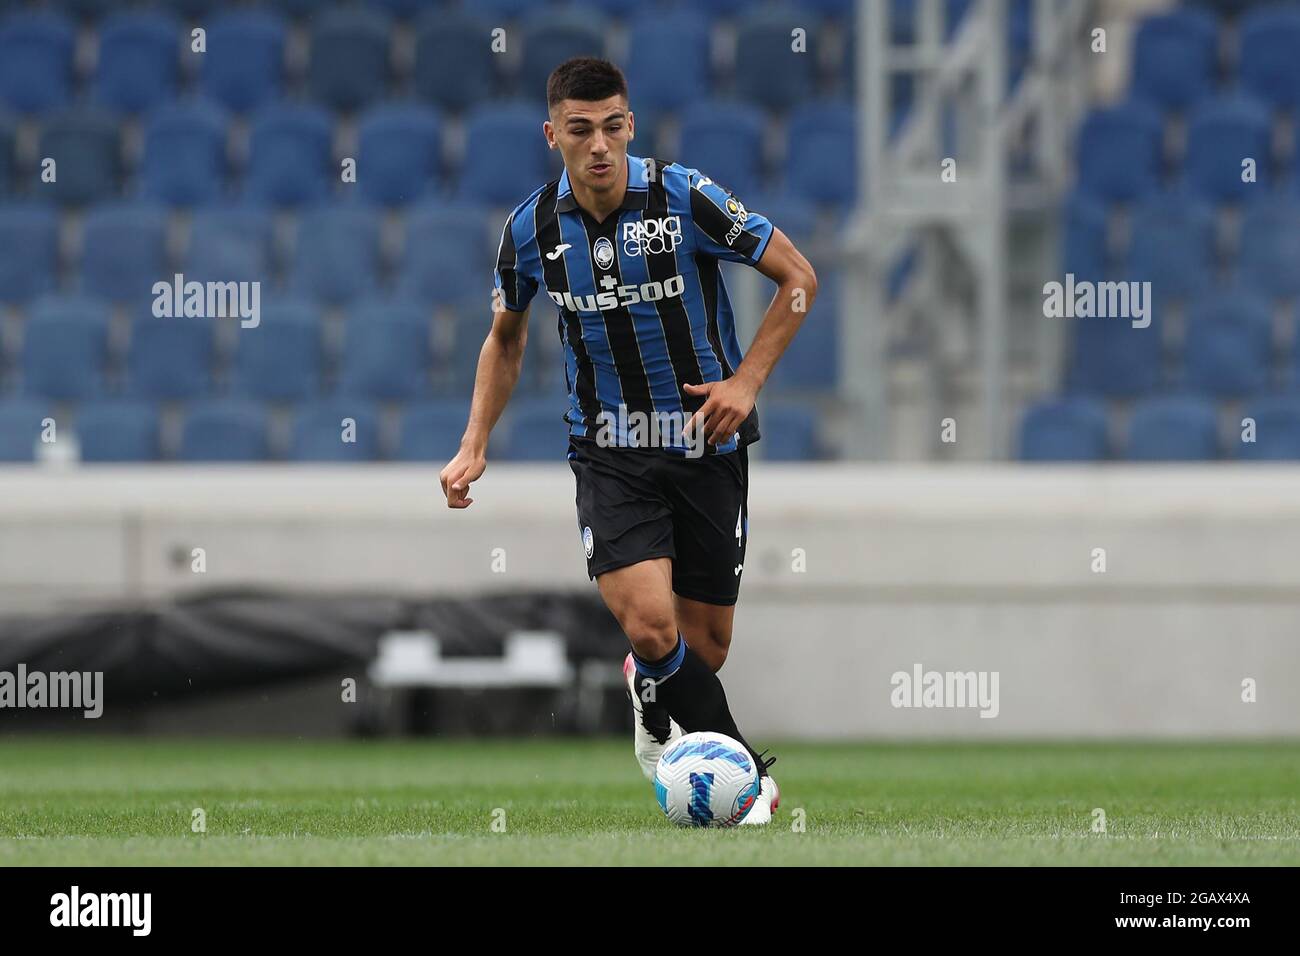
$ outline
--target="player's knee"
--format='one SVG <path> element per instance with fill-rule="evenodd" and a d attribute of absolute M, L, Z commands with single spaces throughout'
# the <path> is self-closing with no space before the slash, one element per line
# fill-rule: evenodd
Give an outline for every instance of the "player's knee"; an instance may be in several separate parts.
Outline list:
<path fill-rule="evenodd" d="M 677 629 L 672 615 L 648 608 L 636 608 L 626 614 L 622 623 L 634 651 L 643 660 L 651 661 L 662 659 L 673 651 L 677 638 Z"/>
<path fill-rule="evenodd" d="M 711 633 L 707 635 L 702 635 L 689 642 L 691 647 L 704 663 L 715 672 L 721 669 L 726 660 L 729 649 L 729 634 L 724 641 L 720 636 Z"/>

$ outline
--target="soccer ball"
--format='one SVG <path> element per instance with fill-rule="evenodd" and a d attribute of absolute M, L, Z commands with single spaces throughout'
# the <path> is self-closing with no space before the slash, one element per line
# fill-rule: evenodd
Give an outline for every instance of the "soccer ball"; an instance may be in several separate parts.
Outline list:
<path fill-rule="evenodd" d="M 654 780 L 656 798 L 670 821 L 681 826 L 712 827 L 728 827 L 738 824 L 749 812 L 760 792 L 760 779 L 752 758 L 743 745 L 726 735 L 712 732 L 694 732 L 684 735 L 668 747 L 659 759 Z"/>

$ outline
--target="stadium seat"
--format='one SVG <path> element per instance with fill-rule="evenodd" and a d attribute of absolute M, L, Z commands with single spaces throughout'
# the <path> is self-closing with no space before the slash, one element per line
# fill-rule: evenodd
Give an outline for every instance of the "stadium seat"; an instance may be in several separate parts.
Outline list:
<path fill-rule="evenodd" d="M 87 404 L 78 407 L 74 422 L 79 443 L 81 460 L 88 463 L 154 462 L 161 457 L 159 416 L 156 406 L 147 402 L 116 401 Z"/>
<path fill-rule="evenodd" d="M 345 324 L 338 388 L 339 394 L 385 401 L 409 400 L 425 397 L 430 393 L 429 373 L 432 363 L 428 314 L 416 305 L 386 302 L 364 304 L 354 311 Z"/>
<path fill-rule="evenodd" d="M 5 251 L 0 257 L 0 302 L 21 303 L 55 288 L 59 254 L 59 220 L 55 211 L 43 205 L 0 205 L 0 247 Z"/>
<path fill-rule="evenodd" d="M 179 22 L 156 11 L 116 13 L 98 27 L 99 44 L 94 82 L 95 98 L 100 105 L 129 114 L 140 113 L 172 98 L 177 86 L 180 44 L 184 35 Z"/>
<path fill-rule="evenodd" d="M 648 114 L 680 109 L 692 102 L 706 98 L 709 91 L 709 36 L 707 26 L 698 17 L 683 9 L 645 11 L 629 25 L 628 59 L 625 70 L 631 97 L 631 107 L 639 122 L 644 109 Z M 638 133 L 638 143 L 643 134 Z"/>
<path fill-rule="evenodd" d="M 60 108 L 69 103 L 72 90 L 75 37 L 73 24 L 59 14 L 43 11 L 22 11 L 9 14 L 0 21 L 0 102 L 23 114 L 37 114 Z"/>
<path fill-rule="evenodd" d="M 370 402 L 360 398 L 338 398 L 299 406 L 293 424 L 290 458 L 300 461 L 361 462 L 378 460 L 381 448 L 378 413 Z"/>
<path fill-rule="evenodd" d="M 387 205 L 405 204 L 418 199 L 433 187 L 440 167 L 441 143 L 441 121 L 433 108 L 413 105 L 386 105 L 369 110 L 358 125 L 357 185 L 366 199 Z"/>
<path fill-rule="evenodd" d="M 12 193 L 14 185 L 14 179 L 16 139 L 16 124 L 0 110 L 0 200 L 4 199 Z"/>
<path fill-rule="evenodd" d="M 210 392 L 214 349 L 212 320 L 207 318 L 159 318 L 147 314 L 134 319 L 127 358 L 129 394 L 135 397 L 162 399 L 189 399 L 203 397 Z"/>
<path fill-rule="evenodd" d="M 757 109 L 749 105 L 723 101 L 707 101 L 694 104 L 683 113 L 681 121 L 679 160 L 683 165 L 698 169 L 705 175 L 729 189 L 743 201 L 751 194 L 759 191 L 762 183 L 762 152 L 764 117 Z"/>
<path fill-rule="evenodd" d="M 1162 302 L 1170 298 L 1183 299 L 1203 293 L 1211 284 L 1216 273 L 1215 216 L 1211 209 L 1193 197 L 1167 194 L 1146 199 L 1133 212 L 1130 224 L 1130 241 L 1126 265 L 1126 278 L 1136 281 L 1150 281 L 1155 295 Z"/>
<path fill-rule="evenodd" d="M 544 112 L 536 107 L 515 103 L 481 105 L 472 110 L 466 118 L 466 141 L 459 188 L 461 198 L 512 207 L 525 199 L 532 190 L 551 179 L 548 151 L 539 129 Z"/>
<path fill-rule="evenodd" d="M 42 437 L 42 422 L 50 413 L 50 408 L 45 401 L 28 399 L 0 399 L 0 462 L 12 463 L 31 462 L 36 459 L 36 448 Z M 56 419 L 55 439 L 57 440 L 59 423 Z"/>
<path fill-rule="evenodd" d="M 824 391 L 834 389 L 838 378 L 839 348 L 838 284 L 835 271 L 818 268 L 817 272 L 821 279 L 813 307 L 804 320 L 798 332 L 774 368 L 768 383 L 772 388 L 783 390 Z"/>
<path fill-rule="evenodd" d="M 856 0 L 795 0 L 795 6 L 819 16 L 840 20 L 847 22 L 853 13 Z"/>
<path fill-rule="evenodd" d="M 412 209 L 407 217 L 404 246 L 397 286 L 402 295 L 424 303 L 456 303 L 472 293 L 490 294 L 492 255 L 485 230 L 487 219 L 485 211 L 475 206 L 456 204 L 438 204 Z"/>
<path fill-rule="evenodd" d="M 231 389 L 234 394 L 266 401 L 298 401 L 316 398 L 321 394 L 324 362 L 321 319 L 317 308 L 305 302 L 268 302 L 263 308 L 262 322 L 255 328 L 241 329 L 237 336 Z"/>
<path fill-rule="evenodd" d="M 805 199 L 785 193 L 760 193 L 743 199 L 748 210 L 761 214 L 797 243 L 810 241 L 819 230 L 817 209 Z"/>
<path fill-rule="evenodd" d="M 478 0 L 474 5 L 476 9 L 480 10 L 483 16 L 497 19 L 504 18 L 512 19 L 518 17 L 530 9 L 535 7 L 536 0 Z"/>
<path fill-rule="evenodd" d="M 802 29 L 807 35 L 810 25 L 807 15 L 795 7 L 780 5 L 757 7 L 737 20 L 734 84 L 736 93 L 741 99 L 769 110 L 784 110 L 805 102 L 811 97 L 815 79 L 815 49 L 813 37 L 806 37 L 807 47 L 802 51 L 793 50 L 793 30 Z"/>
<path fill-rule="evenodd" d="M 1266 108 L 1257 101 L 1243 96 L 1228 96 L 1203 101 L 1192 111 L 1189 118 L 1183 174 L 1190 191 L 1217 202 L 1231 202 L 1246 198 L 1251 193 L 1265 190 L 1270 180 L 1272 143 L 1271 119 Z M 1247 158 L 1255 159 L 1256 183 L 1243 182 L 1243 161 Z"/>
<path fill-rule="evenodd" d="M 390 54 L 392 22 L 384 13 L 372 9 L 338 6 L 329 7 L 313 16 L 311 24 L 310 58 L 307 79 L 308 90 L 312 98 L 337 111 L 356 110 L 383 97 L 390 75 Z"/>
<path fill-rule="evenodd" d="M 1113 201 L 1131 201 L 1155 190 L 1160 181 L 1162 168 L 1162 127 L 1160 115 L 1149 104 L 1135 101 L 1092 111 L 1081 126 L 1076 146 L 1076 164 L 1079 189 L 1101 199 Z"/>
<path fill-rule="evenodd" d="M 435 11 L 421 20 L 417 29 L 413 85 L 417 96 L 449 111 L 460 112 L 489 99 L 497 85 L 499 56 L 493 53 L 489 42 L 493 24 L 456 9 Z"/>
<path fill-rule="evenodd" d="M 214 104 L 203 102 L 177 102 L 150 113 L 145 127 L 143 157 L 139 175 L 143 193 L 147 196 L 173 205 L 187 206 L 211 202 L 222 196 L 227 171 L 226 152 L 226 118 L 224 112 Z"/>
<path fill-rule="evenodd" d="M 1219 35 L 1215 19 L 1202 11 L 1176 9 L 1164 14 L 1147 17 L 1140 23 L 1135 40 L 1132 88 L 1135 95 L 1149 100 L 1163 109 L 1178 111 L 1186 109 L 1208 94 L 1214 85 Z"/>
<path fill-rule="evenodd" d="M 90 295 L 121 303 L 145 303 L 152 300 L 154 283 L 171 280 L 172 273 L 167 264 L 167 215 L 164 207 L 143 203 L 112 203 L 93 208 L 86 216 L 83 229 L 81 259 L 81 288 Z"/>
<path fill-rule="evenodd" d="M 809 405 L 778 402 L 769 402 L 759 407 L 759 422 L 762 439 L 758 444 L 762 458 L 769 461 L 812 461 L 823 457 L 818 446 L 815 410 Z"/>
<path fill-rule="evenodd" d="M 555 398 L 536 398 L 512 404 L 497 454 L 504 461 L 533 461 L 564 462 L 568 446 L 568 427 L 564 419 L 565 401 Z"/>
<path fill-rule="evenodd" d="M 1242 89 L 1276 109 L 1290 109 L 1300 104 L 1300 11 L 1295 6 L 1263 6 L 1249 11 L 1241 20 L 1239 27 L 1238 75 Z"/>
<path fill-rule="evenodd" d="M 213 11 L 222 4 L 222 0 L 162 0 L 164 6 L 172 11 L 178 16 L 190 19 L 196 19 Z"/>
<path fill-rule="evenodd" d="M 1265 303 L 1245 292 L 1228 292 L 1195 302 L 1188 316 L 1185 345 L 1185 385 L 1189 389 L 1222 398 L 1237 398 L 1263 391 L 1268 387 L 1272 331 L 1270 310 Z"/>
<path fill-rule="evenodd" d="M 428 0 L 367 0 L 368 4 L 377 9 L 381 10 L 398 19 L 408 19 L 417 15 L 431 5 Z"/>
<path fill-rule="evenodd" d="M 360 204 L 324 206 L 299 217 L 296 251 L 290 286 L 294 292 L 331 304 L 347 303 L 376 289 L 380 267 L 380 221 L 375 211 Z"/>
<path fill-rule="evenodd" d="M 792 112 L 788 126 L 786 160 L 786 179 L 788 192 L 817 203 L 832 204 L 841 209 L 852 206 L 856 200 L 858 179 L 856 138 L 853 105 L 847 101 L 808 104 Z"/>
<path fill-rule="evenodd" d="M 187 281 L 255 281 L 270 282 L 273 264 L 273 224 L 270 215 L 262 209 L 244 206 L 199 209 L 193 217 L 188 243 L 182 266 Z"/>
<path fill-rule="evenodd" d="M 24 394 L 64 401 L 100 398 L 105 390 L 105 370 L 108 353 L 108 323 L 102 318 L 97 319 L 83 314 L 56 313 L 48 312 L 38 316 L 34 315 L 25 323 L 21 361 Z"/>
<path fill-rule="evenodd" d="M 1249 461 L 1300 460 L 1300 398 L 1293 396 L 1271 396 L 1249 402 L 1243 409 L 1241 417 L 1251 419 L 1255 424 L 1254 441 L 1241 441 L 1236 444 L 1238 458 Z"/>
<path fill-rule="evenodd" d="M 1213 404 L 1201 398 L 1178 396 L 1144 399 L 1135 406 L 1129 425 L 1124 457 L 1132 461 L 1190 461 L 1213 460 L 1221 457 L 1217 417 Z"/>
<path fill-rule="evenodd" d="M 1073 343 L 1068 379 L 1071 388 L 1079 391 L 1117 397 L 1142 395 L 1155 389 L 1162 382 L 1161 325 L 1159 311 L 1149 327 L 1135 329 L 1129 320 L 1121 318 L 1074 318 Z"/>
<path fill-rule="evenodd" d="M 1281 200 L 1275 197 L 1260 197 L 1258 201 L 1248 205 L 1243 215 L 1238 246 L 1237 271 L 1239 282 L 1259 293 L 1278 298 L 1287 298 L 1300 295 L 1300 200 Z"/>
<path fill-rule="evenodd" d="M 254 200 L 278 206 L 292 206 L 324 199 L 330 193 L 332 182 L 339 178 L 332 166 L 331 145 L 333 129 L 329 115 L 317 107 L 276 104 L 263 108 L 253 122 L 250 139 L 250 151 L 246 180 L 247 195 Z"/>
<path fill-rule="evenodd" d="M 403 410 L 395 458 L 400 461 L 446 463 L 456 454 L 468 420 L 469 402 L 449 399 L 409 405 Z"/>
<path fill-rule="evenodd" d="M 266 461 L 270 456 L 266 413 L 260 404 L 242 400 L 223 399 L 195 404 L 187 408 L 177 458 L 185 462 L 253 462 Z"/>
<path fill-rule="evenodd" d="M 1019 458 L 1024 461 L 1102 461 L 1109 455 L 1108 425 L 1105 406 L 1095 399 L 1080 397 L 1065 397 L 1040 403 L 1028 410 L 1022 422 L 1020 434 Z"/>
<path fill-rule="evenodd" d="M 78 109 L 65 113 L 49 121 L 42 130 L 39 148 L 42 159 L 49 158 L 55 161 L 55 182 L 42 182 L 39 187 L 41 197 L 47 196 L 62 204 L 77 205 L 101 201 L 115 195 L 118 191 L 122 168 L 120 149 L 120 127 L 113 118 L 99 111 Z"/>
<path fill-rule="evenodd" d="M 1106 206 L 1087 194 L 1074 192 L 1067 201 L 1063 221 L 1062 256 L 1062 272 L 1091 281 L 1098 281 L 1109 275 L 1108 227 Z"/>
<path fill-rule="evenodd" d="M 602 13 L 588 6 L 577 5 L 570 7 L 544 7 L 531 10 L 522 21 L 522 56 L 516 81 L 517 95 L 526 103 L 545 103 L 547 78 L 557 65 L 575 56 L 604 56 L 607 25 Z"/>
<path fill-rule="evenodd" d="M 246 112 L 276 99 L 280 94 L 284 70 L 286 29 L 283 20 L 276 15 L 255 10 L 223 13 L 208 26 L 207 51 L 202 57 L 201 86 L 204 93 L 234 112 Z"/>

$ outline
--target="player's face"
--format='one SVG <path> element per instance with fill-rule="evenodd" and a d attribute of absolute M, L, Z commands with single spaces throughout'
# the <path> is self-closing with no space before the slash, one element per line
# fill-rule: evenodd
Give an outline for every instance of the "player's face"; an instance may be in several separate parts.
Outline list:
<path fill-rule="evenodd" d="M 627 152 L 627 145 L 634 135 L 633 116 L 624 97 L 617 95 L 600 101 L 565 100 L 557 104 L 544 128 L 550 146 L 560 150 L 570 181 L 598 193 L 616 188 Z"/>

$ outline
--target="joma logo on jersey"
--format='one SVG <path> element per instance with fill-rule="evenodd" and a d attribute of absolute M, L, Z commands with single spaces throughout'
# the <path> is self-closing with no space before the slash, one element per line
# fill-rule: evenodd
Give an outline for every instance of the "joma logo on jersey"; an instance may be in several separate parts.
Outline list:
<path fill-rule="evenodd" d="M 558 292 L 548 290 L 548 294 L 558 306 L 576 312 L 588 312 L 605 311 L 627 306 L 681 296 L 684 290 L 684 278 L 680 275 L 675 275 L 667 280 L 649 282 L 638 285 L 633 284 L 613 286 L 613 279 L 609 275 L 600 281 L 602 285 L 609 284 L 606 289 L 593 295 L 575 296 L 570 291 Z"/>
<path fill-rule="evenodd" d="M 623 224 L 623 248 L 626 255 L 658 254 L 675 250 L 681 242 L 681 230 L 680 217 L 676 215 L 669 217 L 627 222 Z"/>

